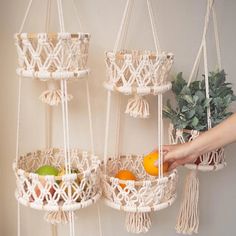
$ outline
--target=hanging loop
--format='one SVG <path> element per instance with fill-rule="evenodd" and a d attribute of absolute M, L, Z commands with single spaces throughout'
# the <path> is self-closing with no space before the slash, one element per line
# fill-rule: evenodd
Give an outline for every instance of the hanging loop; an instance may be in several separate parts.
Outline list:
<path fill-rule="evenodd" d="M 128 26 L 130 19 L 134 2 L 134 0 L 127 0 L 123 15 L 121 23 L 117 36 L 113 52 L 117 52 L 119 47 L 121 48 L 123 47 L 125 38 L 128 30 Z M 148 10 L 152 32 L 153 37 L 155 46 L 155 49 L 157 53 L 161 53 L 161 50 L 159 41 L 156 29 L 156 25 L 155 23 L 154 16 L 151 3 L 150 0 L 146 0 L 146 2 Z"/>

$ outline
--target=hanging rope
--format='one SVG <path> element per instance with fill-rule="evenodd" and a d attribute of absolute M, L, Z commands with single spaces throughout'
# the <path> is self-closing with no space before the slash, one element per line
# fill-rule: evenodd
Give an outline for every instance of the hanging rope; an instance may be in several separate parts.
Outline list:
<path fill-rule="evenodd" d="M 198 206 L 199 192 L 199 180 L 197 176 L 197 167 L 195 170 L 191 170 L 186 178 L 186 184 L 184 194 L 179 213 L 176 226 L 176 232 L 181 233 L 190 234 L 198 232 L 199 222 L 199 210 Z M 217 58 L 218 68 L 221 69 L 221 60 L 219 38 L 217 25 L 216 14 L 214 8 L 214 0 L 208 0 L 207 3 L 207 11 L 206 11 L 204 27 L 202 39 L 198 53 L 196 58 L 189 78 L 188 85 L 189 86 L 191 82 L 195 72 L 199 69 L 200 59 L 202 54 L 203 54 L 205 81 L 205 86 L 206 98 L 208 99 L 210 98 L 209 89 L 209 75 L 207 55 L 207 50 L 206 35 L 208 30 L 211 13 L 213 16 L 213 20 L 214 32 L 216 47 Z M 209 106 L 207 109 L 207 119 L 208 129 L 212 128 L 211 117 L 211 111 Z M 205 155 L 201 161 L 202 162 L 209 163 L 209 155 Z"/>
<path fill-rule="evenodd" d="M 29 14 L 29 12 L 31 8 L 33 0 L 30 0 L 27 7 L 23 20 L 20 27 L 19 33 L 21 33 L 22 32 L 26 21 Z"/>
<path fill-rule="evenodd" d="M 150 22 L 152 28 L 152 32 L 155 46 L 155 48 L 158 56 L 159 52 L 160 54 L 161 52 L 160 42 L 158 38 L 157 29 L 154 18 L 154 14 L 152 8 L 150 0 L 147 0 L 147 5 L 149 14 Z"/>
<path fill-rule="evenodd" d="M 89 122 L 90 138 L 91 148 L 93 155 L 95 151 L 94 148 L 94 137 L 93 132 L 92 117 L 91 107 L 90 96 L 90 92 L 89 87 L 88 80 L 86 80 L 86 85 L 87 101 L 88 110 Z"/>
<path fill-rule="evenodd" d="M 75 12 L 76 19 L 78 24 L 81 31 L 82 33 L 84 31 L 81 20 L 79 16 L 79 12 L 77 7 L 75 3 L 75 0 L 72 0 L 74 12 Z"/>

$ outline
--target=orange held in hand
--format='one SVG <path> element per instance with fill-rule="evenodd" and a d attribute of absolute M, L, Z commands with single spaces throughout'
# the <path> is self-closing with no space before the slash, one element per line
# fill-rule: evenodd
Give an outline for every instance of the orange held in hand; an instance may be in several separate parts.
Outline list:
<path fill-rule="evenodd" d="M 148 174 L 153 176 L 157 176 L 159 172 L 159 170 L 157 166 L 155 166 L 155 162 L 157 161 L 159 157 L 159 153 L 156 151 L 154 152 L 153 152 L 145 156 L 143 160 L 143 165 L 145 170 Z M 163 173 L 168 172 L 169 165 L 168 162 L 164 162 L 163 165 Z"/>
<path fill-rule="evenodd" d="M 131 171 L 127 170 L 121 170 L 116 174 L 115 178 L 118 178 L 122 180 L 136 180 L 136 177 L 135 176 Z M 121 184 L 119 185 L 123 188 L 125 188 L 126 185 L 125 184 Z"/>

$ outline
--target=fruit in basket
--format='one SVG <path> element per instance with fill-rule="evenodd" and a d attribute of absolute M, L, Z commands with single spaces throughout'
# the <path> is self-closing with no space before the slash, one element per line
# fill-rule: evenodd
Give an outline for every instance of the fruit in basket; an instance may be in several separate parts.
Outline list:
<path fill-rule="evenodd" d="M 121 180 L 132 180 L 136 181 L 137 180 L 135 175 L 133 174 L 134 173 L 128 170 L 120 170 L 115 176 L 115 178 L 117 178 Z M 126 185 L 125 184 L 121 184 L 119 185 L 123 188 L 125 188 Z"/>
<path fill-rule="evenodd" d="M 34 172 L 40 176 L 46 176 L 48 175 L 57 176 L 59 172 L 59 170 L 55 167 L 49 165 L 45 165 L 40 167 Z M 41 193 L 40 188 L 41 187 L 37 186 L 35 188 L 35 193 L 37 197 L 39 197 Z M 43 189 L 46 185 L 46 181 L 43 179 L 38 180 L 41 182 Z M 55 191 L 55 190 L 52 186 L 49 191 L 52 197 L 54 195 Z"/>
<path fill-rule="evenodd" d="M 158 166 L 155 166 L 156 161 L 158 161 L 159 155 L 160 154 L 156 151 L 149 153 L 148 155 L 144 156 L 143 161 L 143 166 L 146 172 L 150 175 L 154 176 L 158 176 L 159 172 L 159 170 Z M 163 165 L 163 173 L 169 172 L 168 171 L 169 166 L 168 162 L 164 162 Z"/>
<path fill-rule="evenodd" d="M 37 169 L 35 173 L 42 176 L 50 175 L 57 176 L 59 172 L 60 171 L 56 168 L 52 166 L 48 165 L 44 165 Z"/>

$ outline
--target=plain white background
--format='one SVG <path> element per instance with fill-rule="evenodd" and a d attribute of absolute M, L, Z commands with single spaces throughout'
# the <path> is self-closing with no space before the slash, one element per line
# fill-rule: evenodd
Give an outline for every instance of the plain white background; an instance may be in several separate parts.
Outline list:
<path fill-rule="evenodd" d="M 12 163 L 15 156 L 15 151 L 18 77 L 14 74 L 17 62 L 13 34 L 19 30 L 20 23 L 27 5 L 28 0 L 0 0 L 0 50 L 1 80 L 0 93 L 1 109 L 0 122 L 1 126 L 0 159 L 0 236 L 11 236 L 16 235 L 16 213 L 17 205 L 14 197 L 15 179 L 12 169 Z M 105 114 L 106 102 L 106 90 L 101 86 L 105 78 L 104 52 L 113 48 L 123 9 L 126 0 L 76 0 L 85 30 L 92 34 L 89 58 L 89 65 L 92 70 L 89 80 L 91 91 L 91 95 L 96 153 L 102 157 L 104 141 Z M 190 71 L 200 42 L 206 5 L 206 0 L 153 0 L 162 50 L 174 52 L 175 56 L 175 64 L 172 70 L 172 75 L 183 70 L 186 79 Z M 235 236 L 236 185 L 235 187 L 236 171 L 235 144 L 226 148 L 228 167 L 216 173 L 200 173 L 200 221 L 199 236 Z M 44 83 L 24 78 L 22 92 L 22 109 L 20 125 L 20 153 L 33 150 L 43 148 L 44 144 L 44 107 L 39 100 L 38 97 L 45 87 Z M 124 153 L 145 153 L 153 149 L 156 145 L 156 98 L 150 96 L 151 118 L 147 120 L 138 120 L 122 115 L 120 151 Z M 228 74 L 228 80 L 233 83 L 236 92 L 235 66 L 236 38 L 235 24 L 236 20 L 236 0 L 216 1 L 216 9 L 218 14 L 223 66 Z M 85 84 L 83 80 L 69 85 L 69 91 L 75 96 L 70 105 L 71 146 L 89 149 L 88 121 L 85 92 Z M 126 42 L 128 48 L 154 49 L 145 1 L 137 0 L 135 7 Z M 174 228 L 181 197 L 186 170 L 179 168 L 180 175 L 178 188 L 179 198 L 172 207 L 153 214 L 153 226 L 147 236 L 162 235 L 172 236 L 176 234 Z M 43 213 L 38 211 L 22 207 L 21 216 L 21 232 L 23 236 L 29 236 L 50 235 L 50 227 L 43 219 Z M 104 236 L 112 236 L 129 235 L 124 228 L 125 214 L 107 207 L 99 203 L 101 210 L 102 230 Z M 93 206 L 79 211 L 76 221 L 76 235 L 98 236 L 97 207 Z M 46 0 L 35 0 L 29 18 L 25 27 L 26 32 L 36 31 L 41 33 L 44 29 L 45 9 Z M 79 31 L 71 5 L 71 0 L 64 1 L 66 25 L 67 30 L 72 32 Z M 59 147 L 62 143 L 60 109 L 55 107 L 54 115 L 53 136 L 54 145 Z M 216 58 L 212 36 L 212 30 L 210 30 L 208 39 L 210 68 L 214 70 L 216 63 Z M 116 99 L 113 99 L 109 152 L 112 153 L 114 145 L 114 133 L 116 105 Z M 54 8 L 52 27 L 54 31 L 58 29 L 56 10 Z M 59 235 L 68 235 L 68 226 L 59 226 Z M 127 97 L 122 102 L 124 110 Z M 171 97 L 170 93 L 166 93 L 166 97 Z M 169 123 L 165 121 L 165 129 Z M 231 108 L 235 111 L 235 105 Z"/>

